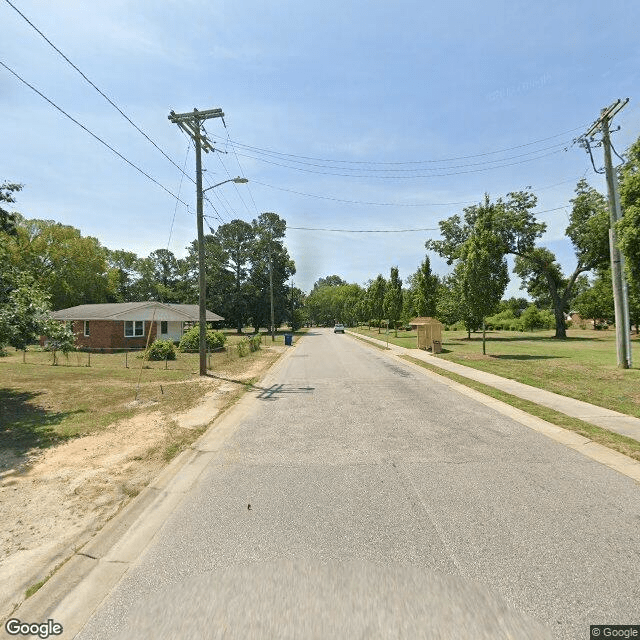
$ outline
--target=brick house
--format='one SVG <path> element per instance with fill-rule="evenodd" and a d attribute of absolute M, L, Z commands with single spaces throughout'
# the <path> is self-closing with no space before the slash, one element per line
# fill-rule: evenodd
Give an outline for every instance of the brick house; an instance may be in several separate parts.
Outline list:
<path fill-rule="evenodd" d="M 87 304 L 52 312 L 51 316 L 55 319 L 66 322 L 71 322 L 76 338 L 76 347 L 109 350 L 146 348 L 147 341 L 152 342 L 156 339 L 181 340 L 185 323 L 199 322 L 199 305 L 171 304 L 152 301 L 142 302 Z M 206 310 L 206 322 L 218 322 L 224 320 L 221 316 Z M 46 336 L 40 338 L 41 345 L 46 344 Z"/>

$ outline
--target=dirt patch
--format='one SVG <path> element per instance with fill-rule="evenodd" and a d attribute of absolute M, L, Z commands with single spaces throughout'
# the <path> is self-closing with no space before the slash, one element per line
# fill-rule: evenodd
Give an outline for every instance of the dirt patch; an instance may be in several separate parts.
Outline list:
<path fill-rule="evenodd" d="M 136 408 L 141 412 L 92 433 L 43 450 L 34 450 L 19 456 L 10 451 L 0 451 L 0 495 L 4 516 L 0 521 L 0 614 L 7 615 L 16 604 L 16 592 L 43 578 L 56 562 L 69 556 L 73 549 L 85 541 L 157 476 L 170 457 L 193 441 L 217 415 L 240 396 L 253 380 L 262 376 L 278 357 L 280 350 L 264 350 L 261 357 L 242 362 L 241 370 L 220 371 L 217 375 L 192 382 L 199 387 L 200 402 L 185 413 L 168 415 L 150 402 Z"/>

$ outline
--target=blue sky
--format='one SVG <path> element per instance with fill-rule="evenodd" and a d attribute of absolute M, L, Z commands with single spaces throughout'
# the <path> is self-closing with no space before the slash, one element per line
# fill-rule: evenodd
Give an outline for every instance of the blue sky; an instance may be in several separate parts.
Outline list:
<path fill-rule="evenodd" d="M 586 152 L 571 144 L 614 99 L 629 97 L 631 101 L 615 120 L 623 128 L 612 137 L 620 153 L 640 135 L 640 48 L 637 37 L 640 6 L 635 0 L 600 3 L 592 1 L 484 2 L 354 1 L 306 3 L 288 1 L 114 0 L 108 2 L 11 0 L 73 62 L 191 177 L 196 163 L 183 133 L 167 119 L 168 113 L 223 107 L 227 130 L 218 119 L 207 122 L 207 132 L 222 152 L 204 156 L 205 186 L 244 173 L 249 185 L 226 184 L 214 189 L 205 213 L 212 228 L 233 218 L 252 219 L 264 211 L 276 211 L 292 227 L 364 230 L 437 229 L 410 233 L 344 233 L 288 229 L 286 243 L 297 266 L 296 285 L 308 291 L 319 277 L 335 273 L 360 285 L 397 264 L 402 279 L 414 272 L 425 255 L 424 240 L 438 236 L 438 221 L 481 199 L 487 191 L 493 198 L 531 185 L 539 198 L 540 219 L 549 225 L 542 243 L 555 251 L 566 270 L 574 267 L 571 247 L 564 235 L 572 193 L 581 175 L 604 193 L 604 180 L 593 172 Z M 26 216 L 51 219 L 75 226 L 108 246 L 144 254 L 167 246 L 180 257 L 196 235 L 194 186 L 168 161 L 62 59 L 4 0 L 0 0 L 0 60 L 168 189 L 189 205 L 189 209 L 110 152 L 0 66 L 0 178 L 26 184 L 16 208 Z M 432 254 L 434 271 L 446 274 L 447 266 Z M 522 295 L 514 277 L 508 295 Z M 602 165 L 601 149 L 596 150 L 596 163 Z"/>

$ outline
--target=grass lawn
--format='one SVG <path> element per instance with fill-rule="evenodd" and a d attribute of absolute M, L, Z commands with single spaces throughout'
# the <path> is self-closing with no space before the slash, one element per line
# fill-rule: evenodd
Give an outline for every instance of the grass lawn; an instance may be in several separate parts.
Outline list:
<path fill-rule="evenodd" d="M 465 331 L 447 331 L 443 333 L 443 351 L 438 357 L 544 389 L 628 414 L 640 417 L 640 339 L 634 335 L 632 341 L 635 368 L 628 370 L 617 369 L 616 360 L 615 330 L 602 331 L 569 329 L 567 340 L 557 340 L 553 338 L 554 331 L 519 332 L 499 331 L 487 332 L 487 356 L 482 356 L 482 334 L 472 334 L 469 340 Z M 416 333 L 399 331 L 397 339 L 391 331 L 388 336 L 390 343 L 409 348 L 416 348 Z M 362 334 L 383 340 L 387 339 L 384 328 L 379 335 L 376 328 L 369 332 L 367 327 L 360 327 L 357 331 Z"/>
<path fill-rule="evenodd" d="M 10 449 L 20 455 L 33 448 L 48 447 L 73 437 L 91 433 L 121 419 L 151 408 L 169 415 L 188 409 L 209 389 L 199 382 L 199 353 L 178 353 L 176 361 L 144 362 L 135 352 L 110 354 L 75 352 L 66 357 L 59 355 L 57 366 L 52 366 L 52 355 L 35 347 L 27 353 L 23 364 L 23 353 L 10 350 L 8 355 L 0 358 L 0 449 Z M 240 358 L 236 346 L 242 337 L 228 331 L 227 350 L 209 355 L 209 368 L 214 376 L 218 373 L 227 379 L 243 379 L 243 374 L 260 358 L 276 360 L 278 353 L 266 350 L 261 350 Z M 283 337 L 282 333 L 276 337 L 276 344 L 283 344 Z M 270 338 L 263 337 L 263 347 L 271 344 Z"/>

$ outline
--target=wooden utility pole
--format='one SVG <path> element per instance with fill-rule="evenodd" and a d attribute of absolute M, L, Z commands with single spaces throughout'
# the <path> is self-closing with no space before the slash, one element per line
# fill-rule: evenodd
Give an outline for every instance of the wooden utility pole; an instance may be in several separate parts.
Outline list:
<path fill-rule="evenodd" d="M 170 121 L 176 124 L 193 139 L 196 152 L 197 221 L 198 247 L 199 282 L 199 372 L 202 377 L 207 374 L 206 349 L 206 290 L 205 267 L 204 234 L 203 229 L 203 200 L 201 154 L 202 149 L 207 153 L 215 150 L 207 139 L 202 129 L 202 123 L 207 119 L 220 117 L 224 119 L 224 113 L 220 108 L 204 111 L 199 111 L 194 108 L 193 112 L 177 114 L 172 110 L 168 117 Z"/>
<path fill-rule="evenodd" d="M 269 259 L 269 271 L 270 293 L 270 314 L 271 332 L 272 342 L 275 341 L 275 331 L 274 308 L 273 285 L 273 270 L 272 257 L 271 236 L 270 236 Z"/>
<path fill-rule="evenodd" d="M 607 108 L 601 110 L 601 115 L 581 138 L 588 148 L 589 143 L 598 129 L 602 132 L 602 143 L 604 155 L 610 217 L 610 229 L 609 233 L 612 279 L 614 299 L 616 335 L 617 367 L 627 369 L 632 367 L 632 361 L 630 335 L 630 319 L 627 284 L 625 276 L 624 257 L 617 244 L 616 229 L 616 223 L 622 218 L 622 214 L 616 176 L 612 163 L 610 133 L 609 126 L 612 119 L 628 102 L 628 98 L 624 100 L 619 99 Z"/>

